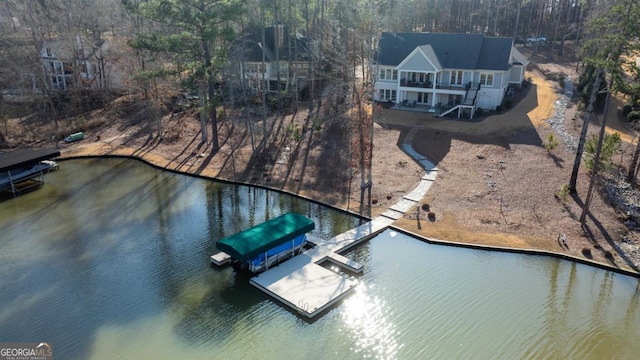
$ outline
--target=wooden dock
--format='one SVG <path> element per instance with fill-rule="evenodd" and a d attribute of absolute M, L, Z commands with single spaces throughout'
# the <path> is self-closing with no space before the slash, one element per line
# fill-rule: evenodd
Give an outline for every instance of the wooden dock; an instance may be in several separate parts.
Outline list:
<path fill-rule="evenodd" d="M 319 265 L 326 260 L 353 272 L 362 272 L 362 265 L 339 254 L 359 244 L 387 228 L 388 223 L 374 220 L 327 240 L 323 240 L 313 236 L 309 240 L 315 247 L 264 272 L 252 278 L 250 283 L 258 288 L 304 316 L 312 318 L 348 295 L 356 286 L 357 282 L 351 280 L 344 276 L 331 271 Z"/>

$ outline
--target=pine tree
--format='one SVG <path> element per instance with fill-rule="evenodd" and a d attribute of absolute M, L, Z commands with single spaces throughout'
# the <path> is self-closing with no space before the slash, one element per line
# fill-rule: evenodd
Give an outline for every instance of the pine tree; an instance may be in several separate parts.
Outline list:
<path fill-rule="evenodd" d="M 226 61 L 226 50 L 223 45 L 228 43 L 236 36 L 232 27 L 235 20 L 239 18 L 242 8 L 241 2 L 233 0 L 151 0 L 137 4 L 133 4 L 132 0 L 123 0 L 128 9 L 136 13 L 160 26 L 154 28 L 150 27 L 147 32 L 140 35 L 129 44 L 138 49 L 144 49 L 154 52 L 167 54 L 178 63 L 185 64 L 188 71 L 188 77 L 194 85 L 200 86 L 205 94 L 203 107 L 211 126 L 212 134 L 212 151 L 216 152 L 219 148 L 217 130 L 216 93 L 216 82 L 218 74 Z M 203 123 L 202 134 L 204 143 L 208 141 L 205 124 Z M 179 69 L 162 69 L 170 73 Z"/>

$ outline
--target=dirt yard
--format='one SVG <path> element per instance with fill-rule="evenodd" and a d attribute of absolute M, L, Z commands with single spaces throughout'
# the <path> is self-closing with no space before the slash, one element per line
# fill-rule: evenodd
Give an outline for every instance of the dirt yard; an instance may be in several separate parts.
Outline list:
<path fill-rule="evenodd" d="M 423 201 L 422 207 L 435 214 L 435 221 L 428 220 L 424 209 L 420 215 L 419 208 L 395 224 L 424 236 L 461 242 L 508 247 L 541 249 L 567 254 L 637 271 L 640 264 L 637 232 L 629 230 L 623 223 L 625 215 L 613 209 L 600 186 L 596 192 L 587 221 L 587 231 L 583 230 L 578 221 L 587 192 L 589 177 L 584 169 L 580 172 L 576 196 L 560 197 L 562 187 L 569 182 L 575 156 L 562 142 L 554 151 L 547 152 L 542 144 L 550 133 L 560 137 L 546 122 L 554 113 L 553 103 L 564 92 L 559 83 L 550 80 L 561 74 L 570 75 L 574 82 L 578 77 L 570 55 L 561 63 L 549 61 L 547 49 L 541 49 L 534 57 L 529 49 L 521 50 L 532 62 L 528 74 L 532 83 L 531 87 L 518 90 L 516 107 L 499 114 L 488 116 L 480 123 L 468 123 L 415 116 L 411 119 L 423 129 L 413 142 L 416 149 L 436 163 L 439 169 L 437 180 Z M 574 98 L 569 104 L 564 115 L 566 131 L 578 139 L 583 120 L 576 118 L 576 106 Z M 621 131 L 623 139 L 630 142 L 634 135 L 617 120 L 617 111 L 622 102 L 614 101 L 609 117 L 610 131 Z M 630 144 L 624 144 L 620 156 L 630 160 L 633 148 Z M 619 251 L 623 238 L 632 243 L 630 252 Z M 599 132 L 599 116 L 591 122 L 590 133 Z"/>
<path fill-rule="evenodd" d="M 546 121 L 554 112 L 554 102 L 563 91 L 557 82 L 548 80 L 558 73 L 568 74 L 577 80 L 576 65 L 571 47 L 563 59 L 549 59 L 549 48 L 541 48 L 534 57 L 530 49 L 520 49 L 532 61 L 528 74 L 532 84 L 515 92 L 512 109 L 484 117 L 481 122 L 473 122 L 435 118 L 428 114 L 385 109 L 375 113 L 372 177 L 372 216 L 379 215 L 417 185 L 424 171 L 398 147 L 411 126 L 421 126 L 413 144 L 415 149 L 438 165 L 438 177 L 419 207 L 410 211 L 394 225 L 426 237 L 450 241 L 519 248 L 530 248 L 564 253 L 617 267 L 638 271 L 639 259 L 620 251 L 618 245 L 623 237 L 637 241 L 637 235 L 623 224 L 624 216 L 611 207 L 602 191 L 597 191 L 591 207 L 587 235 L 578 222 L 588 183 L 588 176 L 584 171 L 580 173 L 577 196 L 564 198 L 557 196 L 563 185 L 568 183 L 575 155 L 562 144 L 549 154 L 541 144 L 553 130 Z M 339 118 L 328 117 L 320 123 L 310 122 L 305 111 L 272 119 L 274 141 L 261 152 L 255 152 L 251 134 L 257 139 L 264 131 L 263 123 L 256 121 L 251 128 L 246 120 L 228 118 L 219 124 L 220 151 L 212 155 L 210 144 L 202 145 L 197 113 L 192 110 L 164 118 L 162 142 L 155 135 L 155 124 L 149 124 L 136 99 L 123 97 L 104 109 L 92 113 L 91 118 L 102 125 L 84 131 L 88 138 L 73 145 L 54 140 L 42 125 L 27 124 L 23 118 L 9 121 L 9 140 L 16 146 L 43 147 L 53 145 L 59 146 L 64 157 L 92 155 L 119 155 L 136 156 L 160 166 L 184 172 L 281 189 L 356 213 L 360 210 L 360 174 L 349 150 L 350 138 Z M 570 103 L 565 114 L 567 131 L 578 136 L 582 119 L 575 119 L 575 103 Z M 623 150 L 624 158 L 629 159 L 632 147 L 628 144 Z M 612 128 L 625 131 L 621 124 L 614 122 Z M 436 215 L 433 221 L 428 220 L 428 211 Z M 591 126 L 591 132 L 598 132 L 598 126 Z M 123 117 L 123 113 L 136 115 Z"/>

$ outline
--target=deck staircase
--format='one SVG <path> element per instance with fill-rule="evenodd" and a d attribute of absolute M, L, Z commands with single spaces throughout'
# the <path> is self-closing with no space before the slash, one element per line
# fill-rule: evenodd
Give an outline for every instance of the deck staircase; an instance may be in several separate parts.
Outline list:
<path fill-rule="evenodd" d="M 466 88 L 467 88 L 464 100 L 461 104 L 456 104 L 444 109 L 440 114 L 441 117 L 461 108 L 471 108 L 475 109 L 476 102 L 478 93 L 480 88 L 480 84 L 473 83 L 469 83 Z M 472 112 L 473 115 L 473 109 Z"/>
<path fill-rule="evenodd" d="M 472 106 L 474 105 L 478 92 L 478 89 L 468 89 L 464 100 L 463 105 Z"/>

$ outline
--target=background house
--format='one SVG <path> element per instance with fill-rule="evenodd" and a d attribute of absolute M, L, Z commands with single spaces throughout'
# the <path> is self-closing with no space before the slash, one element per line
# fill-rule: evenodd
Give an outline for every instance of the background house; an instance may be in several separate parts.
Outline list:
<path fill-rule="evenodd" d="M 305 87 L 309 71 L 310 59 L 314 61 L 317 57 L 316 43 L 308 38 L 297 34 L 290 34 L 288 28 L 282 25 L 278 25 L 264 28 L 264 45 L 260 28 L 249 29 L 240 37 L 233 52 L 231 59 L 234 64 L 235 72 L 238 73 L 246 87 L 256 92 L 260 91 L 263 87 L 262 82 L 264 77 L 264 87 L 270 91 L 283 90 L 290 86 L 300 89 Z"/>
<path fill-rule="evenodd" d="M 478 34 L 410 33 L 385 33 L 380 38 L 374 61 L 374 70 L 376 74 L 374 93 L 374 100 L 384 102 L 394 102 L 400 108 L 409 108 L 420 107 L 425 110 L 443 115 L 456 111 L 460 115 L 466 113 L 472 117 L 477 108 L 493 110 L 500 106 L 510 86 L 518 86 L 522 83 L 528 61 L 513 45 L 513 38 L 493 38 Z"/>
<path fill-rule="evenodd" d="M 49 84 L 53 90 L 66 90 L 72 87 L 89 88 L 92 86 L 93 74 L 92 64 L 90 60 L 93 50 L 89 47 L 85 46 L 78 36 L 75 41 L 53 40 L 44 40 L 41 47 L 40 55 L 48 80 Z"/>

